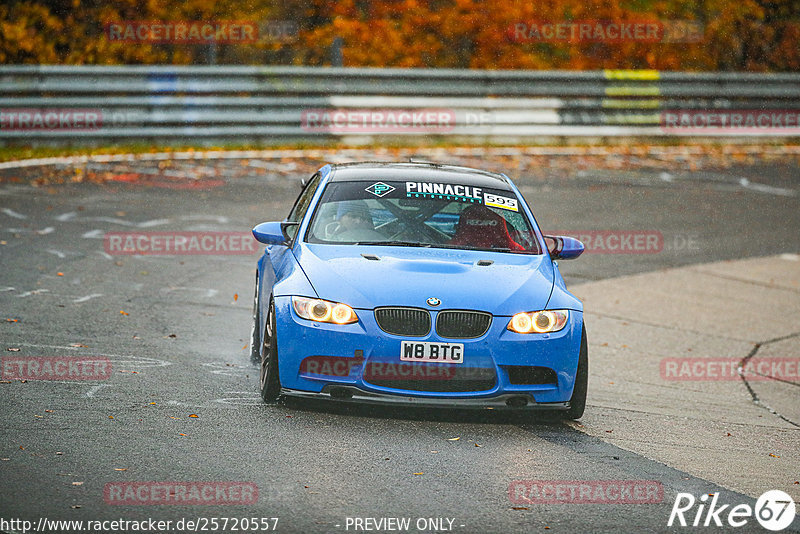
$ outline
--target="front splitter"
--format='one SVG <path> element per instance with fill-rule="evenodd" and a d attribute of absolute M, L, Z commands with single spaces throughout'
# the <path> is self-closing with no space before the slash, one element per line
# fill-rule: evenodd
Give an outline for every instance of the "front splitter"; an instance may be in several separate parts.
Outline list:
<path fill-rule="evenodd" d="M 548 403 L 537 403 L 531 394 L 506 394 L 490 397 L 474 398 L 419 397 L 379 393 L 366 391 L 354 386 L 340 385 L 326 385 L 320 393 L 282 388 L 280 393 L 287 396 L 314 399 L 324 399 L 332 401 L 393 405 L 428 407 L 448 407 L 456 409 L 475 409 L 520 410 L 556 410 L 561 411 L 570 409 L 570 402 Z"/>

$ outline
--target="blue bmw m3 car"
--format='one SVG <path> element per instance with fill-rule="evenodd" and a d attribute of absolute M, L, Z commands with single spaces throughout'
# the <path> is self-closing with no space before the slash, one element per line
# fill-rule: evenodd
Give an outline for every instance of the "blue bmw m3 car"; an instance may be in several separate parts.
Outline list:
<path fill-rule="evenodd" d="M 275 401 L 281 394 L 349 401 L 557 411 L 563 418 L 580 418 L 585 410 L 589 362 L 582 303 L 567 290 L 555 260 L 575 258 L 583 252 L 583 244 L 569 237 L 543 235 L 525 199 L 507 176 L 464 167 L 426 163 L 359 163 L 324 166 L 307 181 L 285 221 L 260 223 L 252 231 L 255 238 L 267 246 L 257 265 L 251 349 L 253 359 L 260 363 L 260 389 L 265 402 Z"/>

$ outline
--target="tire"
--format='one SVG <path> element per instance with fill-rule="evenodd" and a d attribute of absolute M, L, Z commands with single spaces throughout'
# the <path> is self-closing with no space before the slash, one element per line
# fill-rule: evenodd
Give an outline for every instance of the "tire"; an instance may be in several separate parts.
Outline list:
<path fill-rule="evenodd" d="M 250 353 L 251 361 L 254 363 L 260 363 L 261 356 L 260 351 L 261 346 L 260 339 L 260 309 L 259 302 L 258 279 L 258 273 L 256 273 L 256 281 L 254 293 L 253 316 L 253 325 L 251 331 Z"/>
<path fill-rule="evenodd" d="M 271 300 L 268 315 L 267 322 L 265 326 L 264 338 L 261 343 L 260 358 L 260 385 L 261 395 L 264 401 L 270 403 L 278 399 L 280 395 L 281 386 L 278 371 L 278 361 L 277 338 L 275 328 L 275 311 L 274 304 Z"/>
<path fill-rule="evenodd" d="M 588 351 L 585 325 L 582 324 L 582 334 L 578 365 L 573 392 L 570 402 L 570 408 L 566 411 L 562 413 L 562 419 L 577 419 L 581 418 L 585 411 L 588 386 Z"/>

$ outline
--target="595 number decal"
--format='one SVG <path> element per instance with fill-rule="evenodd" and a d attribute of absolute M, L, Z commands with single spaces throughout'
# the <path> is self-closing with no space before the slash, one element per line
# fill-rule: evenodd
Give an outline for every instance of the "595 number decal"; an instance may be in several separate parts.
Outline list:
<path fill-rule="evenodd" d="M 496 195 L 489 193 L 484 193 L 484 205 L 515 211 L 518 211 L 518 206 L 517 199 Z"/>

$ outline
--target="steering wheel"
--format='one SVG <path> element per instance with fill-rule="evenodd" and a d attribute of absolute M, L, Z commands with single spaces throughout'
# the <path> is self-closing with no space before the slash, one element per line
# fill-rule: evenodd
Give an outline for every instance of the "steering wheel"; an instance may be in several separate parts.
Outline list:
<path fill-rule="evenodd" d="M 339 221 L 333 221 L 325 225 L 324 230 L 326 240 L 327 240 L 335 236 L 341 229 L 341 225 Z"/>

